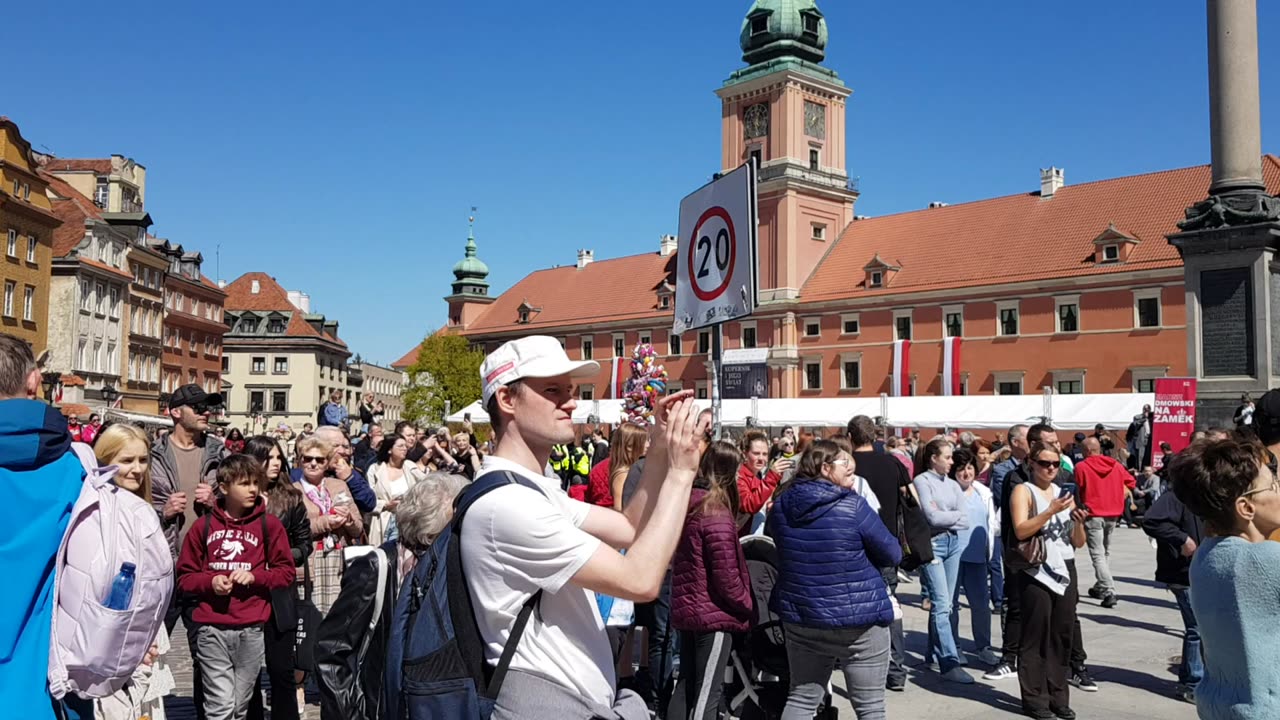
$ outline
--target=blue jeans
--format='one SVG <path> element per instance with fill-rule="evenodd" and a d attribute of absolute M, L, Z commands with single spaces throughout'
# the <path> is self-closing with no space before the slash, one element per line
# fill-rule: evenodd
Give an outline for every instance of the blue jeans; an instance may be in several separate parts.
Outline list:
<path fill-rule="evenodd" d="M 940 671 L 944 673 L 961 664 L 952 629 L 951 616 L 953 589 L 957 585 L 960 567 L 961 550 L 955 532 L 945 532 L 932 538 L 934 561 L 921 567 L 923 584 L 931 604 L 928 633 L 929 648 L 925 659 L 932 658 L 938 661 Z"/>
<path fill-rule="evenodd" d="M 958 582 L 953 589 L 951 620 L 952 636 L 958 648 L 960 635 L 959 631 L 960 619 L 960 596 L 962 589 L 970 609 L 970 619 L 975 645 L 975 651 L 980 652 L 991 646 L 991 614 L 989 592 L 987 581 L 988 565 L 984 562 L 961 562 Z"/>
<path fill-rule="evenodd" d="M 1181 613 L 1185 629 L 1182 647 L 1182 660 L 1179 670 L 1179 683 L 1193 691 L 1203 678 L 1204 669 L 1198 625 L 1191 606 L 1189 588 L 1181 586 L 1169 586 Z"/>

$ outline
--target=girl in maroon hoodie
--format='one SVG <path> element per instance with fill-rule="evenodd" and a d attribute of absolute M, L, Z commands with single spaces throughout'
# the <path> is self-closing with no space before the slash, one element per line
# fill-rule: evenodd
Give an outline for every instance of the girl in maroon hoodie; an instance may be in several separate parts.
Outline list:
<path fill-rule="evenodd" d="M 754 605 L 747 565 L 739 541 L 735 517 L 740 509 L 737 480 L 738 469 L 744 462 L 740 453 L 731 443 L 716 441 L 704 452 L 690 498 L 690 510 L 673 559 L 673 581 L 671 603 L 671 626 L 681 633 L 681 675 L 666 714 L 669 720 L 713 720 L 718 717 L 724 674 L 732 645 L 731 634 L 749 630 L 754 614 Z"/>
<path fill-rule="evenodd" d="M 177 564 L 178 585 L 182 592 L 199 599 L 192 618 L 198 625 L 195 656 L 203 674 L 206 719 L 210 720 L 244 720 L 264 655 L 263 625 L 271 616 L 270 590 L 291 586 L 296 577 L 289 541 L 280 519 L 267 512 L 260 497 L 265 483 L 264 471 L 256 459 L 245 455 L 232 455 L 223 461 L 217 473 L 222 496 L 215 507 L 192 527 L 187 534 Z"/>

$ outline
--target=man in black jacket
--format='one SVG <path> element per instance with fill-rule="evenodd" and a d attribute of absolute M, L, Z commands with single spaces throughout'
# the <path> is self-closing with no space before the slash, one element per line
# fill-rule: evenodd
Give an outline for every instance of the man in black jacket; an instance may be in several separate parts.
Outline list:
<path fill-rule="evenodd" d="M 1172 492 L 1164 492 L 1144 516 L 1143 529 L 1156 542 L 1157 558 L 1155 580 L 1166 585 L 1173 594 L 1181 612 L 1185 628 L 1182 650 L 1182 661 L 1179 667 L 1179 686 L 1177 694 L 1180 699 L 1195 704 L 1195 688 L 1202 678 L 1204 670 L 1198 626 L 1190 604 L 1189 581 L 1189 568 L 1193 557 L 1203 537 L 1203 524 L 1200 518 L 1189 511 Z"/>
<path fill-rule="evenodd" d="M 879 514 L 889 532 L 896 537 L 898 533 L 898 509 L 900 494 L 911 485 L 911 479 L 904 465 L 893 456 L 875 449 L 877 430 L 874 421 L 869 416 L 861 415 L 851 419 L 847 426 L 857 475 L 864 477 L 880 504 Z M 907 675 L 905 663 L 905 643 L 901 619 L 896 619 L 890 627 L 890 661 L 886 685 L 889 690 L 904 691 Z M 897 567 L 880 569 L 890 593 L 895 595 L 899 581 Z"/>

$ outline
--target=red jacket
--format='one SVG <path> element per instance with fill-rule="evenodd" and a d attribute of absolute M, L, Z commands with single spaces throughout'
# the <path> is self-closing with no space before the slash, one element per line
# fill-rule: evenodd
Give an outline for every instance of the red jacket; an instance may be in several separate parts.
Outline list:
<path fill-rule="evenodd" d="M 740 511 L 748 515 L 752 515 L 762 510 L 771 497 L 781 478 L 779 474 L 773 471 L 768 471 L 762 479 L 756 476 L 755 472 L 745 464 L 740 467 L 737 483 L 740 499 Z"/>
<path fill-rule="evenodd" d="M 192 613 L 196 622 L 224 626 L 243 627 L 265 623 L 271 616 L 270 590 L 287 587 L 294 583 L 296 575 L 290 544 L 283 525 L 275 515 L 265 511 L 265 504 L 260 500 L 245 518 L 231 518 L 225 511 L 223 501 L 190 528 L 183 544 L 176 568 L 178 586 L 182 591 L 198 597 L 199 603 Z M 249 586 L 235 585 L 229 595 L 217 595 L 213 590 L 213 578 L 236 570 L 248 570 L 255 579 Z M 263 538 L 264 519 L 267 537 Z"/>
<path fill-rule="evenodd" d="M 750 628 L 754 614 L 754 604 L 747 564 L 738 537 L 735 520 L 727 510 L 717 510 L 710 514 L 694 513 L 694 509 L 708 491 L 696 487 L 690 495 L 689 511 L 680 540 L 674 554 L 671 602 L 671 626 L 677 630 L 697 632 L 743 632 Z"/>
<path fill-rule="evenodd" d="M 1110 518 L 1120 518 L 1124 511 L 1125 487 L 1132 489 L 1136 487 L 1136 481 L 1126 468 L 1115 459 L 1099 454 L 1087 458 L 1075 466 L 1075 477 L 1084 504 L 1088 509 L 1091 517 Z"/>
<path fill-rule="evenodd" d="M 611 460 L 607 458 L 592 468 L 588 477 L 588 482 L 585 488 L 585 494 L 584 501 L 593 505 L 612 508 L 614 504 L 614 499 L 611 489 Z"/>

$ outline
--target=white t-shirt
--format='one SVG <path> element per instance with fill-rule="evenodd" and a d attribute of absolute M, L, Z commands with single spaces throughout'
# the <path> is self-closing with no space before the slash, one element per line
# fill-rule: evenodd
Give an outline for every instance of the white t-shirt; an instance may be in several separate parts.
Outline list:
<path fill-rule="evenodd" d="M 487 661 L 495 666 L 522 605 L 539 587 L 544 591 L 540 604 L 533 613 L 517 648 L 510 668 L 544 678 L 607 707 L 612 707 L 616 681 L 611 648 L 593 592 L 568 582 L 593 554 L 601 541 L 580 529 L 590 507 L 565 495 L 558 480 L 547 479 L 503 458 L 486 456 L 481 473 L 497 470 L 511 471 L 540 485 L 545 495 L 515 483 L 490 492 L 472 505 L 463 521 L 461 560 L 476 611 Z"/>

